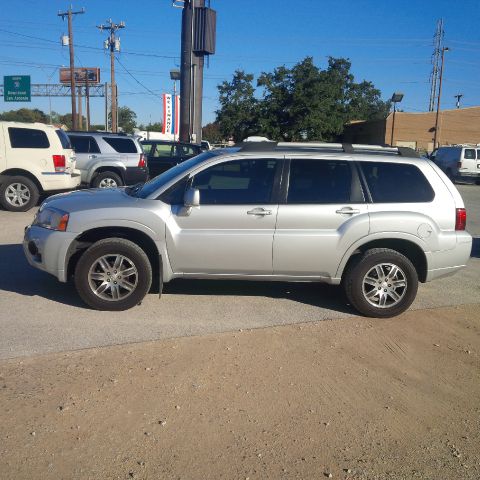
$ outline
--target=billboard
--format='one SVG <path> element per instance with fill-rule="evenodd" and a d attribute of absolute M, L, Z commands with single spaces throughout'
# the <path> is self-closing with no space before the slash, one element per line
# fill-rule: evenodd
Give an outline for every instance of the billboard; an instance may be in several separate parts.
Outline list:
<path fill-rule="evenodd" d="M 176 137 L 179 133 L 179 126 L 180 122 L 179 115 L 180 110 L 179 106 L 180 102 L 180 98 L 177 94 L 174 98 L 173 95 L 167 94 L 163 94 L 163 105 L 164 109 L 163 128 L 162 134 L 172 134 Z"/>
<path fill-rule="evenodd" d="M 87 82 L 87 78 L 89 84 L 96 84 L 100 83 L 100 68 L 96 67 L 81 67 L 74 69 L 75 81 L 77 85 L 85 85 Z M 59 77 L 60 83 L 65 84 L 70 84 L 71 79 L 70 74 L 70 68 L 59 68 Z"/>

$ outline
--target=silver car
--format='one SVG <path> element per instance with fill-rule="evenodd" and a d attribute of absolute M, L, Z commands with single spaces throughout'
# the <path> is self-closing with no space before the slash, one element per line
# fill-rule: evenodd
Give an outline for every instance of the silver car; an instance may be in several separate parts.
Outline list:
<path fill-rule="evenodd" d="M 433 162 L 418 158 L 410 149 L 332 144 L 278 144 L 271 142 L 206 152 L 180 164 L 145 184 L 130 188 L 75 192 L 50 198 L 43 203 L 31 226 L 25 231 L 24 250 L 30 264 L 54 275 L 63 283 L 73 276 L 79 295 L 91 307 L 101 310 L 125 310 L 138 304 L 151 288 L 152 280 L 162 283 L 178 278 L 309 281 L 343 285 L 350 303 L 363 315 L 379 317 L 393 317 L 408 308 L 416 296 L 418 284 L 454 273 L 465 266 L 471 252 L 472 238 L 465 230 L 466 213 L 462 199 L 454 185 Z"/>
<path fill-rule="evenodd" d="M 81 173 L 81 180 L 84 185 L 100 188 L 113 188 L 126 185 L 133 185 L 147 180 L 149 174 L 146 157 L 137 138 L 128 135 L 105 132 L 83 132 L 69 131 L 66 132 L 75 151 L 77 166 Z"/>

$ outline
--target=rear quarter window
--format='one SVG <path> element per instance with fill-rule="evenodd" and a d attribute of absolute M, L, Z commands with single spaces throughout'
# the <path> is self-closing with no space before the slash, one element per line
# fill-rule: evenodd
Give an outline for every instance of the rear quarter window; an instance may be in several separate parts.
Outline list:
<path fill-rule="evenodd" d="M 419 168 L 413 165 L 377 162 L 360 162 L 360 166 L 364 174 L 370 194 L 374 203 L 407 203 L 430 202 L 434 199 L 435 194 L 431 186 Z"/>
<path fill-rule="evenodd" d="M 137 151 L 137 147 L 134 141 L 130 138 L 107 137 L 103 137 L 103 140 L 109 144 L 116 152 L 121 153 L 140 153 Z"/>
<path fill-rule="evenodd" d="M 63 148 L 66 149 L 72 149 L 72 146 L 70 140 L 68 136 L 63 130 L 59 129 L 55 131 L 57 132 L 56 133 L 59 138 Z"/>
<path fill-rule="evenodd" d="M 25 128 L 9 127 L 8 129 L 11 147 L 14 148 L 49 148 L 50 144 L 47 136 L 45 132 L 41 130 L 35 129 Z"/>

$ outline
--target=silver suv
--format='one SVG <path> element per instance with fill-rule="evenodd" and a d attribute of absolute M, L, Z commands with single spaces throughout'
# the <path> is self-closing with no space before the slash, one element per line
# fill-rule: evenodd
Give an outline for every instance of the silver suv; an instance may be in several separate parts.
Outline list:
<path fill-rule="evenodd" d="M 125 185 L 133 185 L 147 180 L 149 174 L 146 159 L 139 141 L 135 137 L 124 134 L 118 134 L 106 132 L 82 132 L 68 131 L 67 133 L 76 155 L 76 166 L 81 172 L 82 183 L 89 186 L 100 188 L 113 188 Z"/>
<path fill-rule="evenodd" d="M 176 166 L 147 183 L 133 188 L 73 192 L 47 199 L 25 233 L 24 250 L 30 264 L 54 275 L 63 283 L 73 276 L 78 293 L 89 306 L 101 310 L 125 310 L 138 304 L 151 288 L 152 279 L 161 284 L 176 278 L 281 280 L 320 282 L 343 285 L 350 303 L 365 316 L 393 317 L 408 308 L 416 296 L 418 284 L 454 273 L 465 265 L 471 252 L 472 238 L 465 230 L 466 213 L 461 196 L 446 175 L 431 161 L 418 158 L 410 149 L 336 144 L 277 144 L 272 142 L 205 152 Z"/>

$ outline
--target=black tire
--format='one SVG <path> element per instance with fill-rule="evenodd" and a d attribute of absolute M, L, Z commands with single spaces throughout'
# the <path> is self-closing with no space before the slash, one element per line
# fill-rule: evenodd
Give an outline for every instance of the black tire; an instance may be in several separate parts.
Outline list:
<path fill-rule="evenodd" d="M 418 275 L 415 268 L 409 259 L 397 251 L 384 248 L 375 248 L 367 251 L 350 265 L 344 276 L 343 283 L 346 295 L 352 306 L 362 314 L 369 317 L 386 318 L 396 316 L 408 309 L 414 300 L 418 289 Z M 392 269 L 388 267 L 389 263 L 399 269 L 394 280 L 388 276 Z M 378 265 L 385 274 L 383 282 L 375 269 L 371 276 L 366 276 Z M 387 303 L 383 306 L 379 306 L 382 301 Z M 397 287 L 393 286 L 394 282 L 398 283 Z M 397 295 L 398 299 L 392 296 Z M 375 300 L 378 295 L 378 302 Z M 402 283 L 406 284 L 402 288 Z"/>
<path fill-rule="evenodd" d="M 90 246 L 83 254 L 76 265 L 74 278 L 76 288 L 80 296 L 85 303 L 96 310 L 113 311 L 120 311 L 129 309 L 139 304 L 148 292 L 152 282 L 152 270 L 150 262 L 144 250 L 134 243 L 128 240 L 119 238 L 108 238 L 99 241 Z M 105 258 L 110 269 L 103 269 L 98 260 Z M 115 267 L 114 260 L 120 256 L 125 257 L 119 267 Z M 122 281 L 121 273 L 132 269 L 132 264 L 136 272 L 129 275 L 125 274 Z M 94 288 L 105 286 L 102 292 L 95 293 Z M 125 284 L 133 287 L 131 291 L 121 286 Z M 119 298 L 114 300 L 114 290 L 118 292 Z M 92 275 L 97 275 L 96 279 L 92 279 Z"/>
<path fill-rule="evenodd" d="M 114 188 L 119 187 L 124 185 L 123 181 L 119 174 L 111 171 L 104 171 L 97 174 L 94 178 L 91 183 L 93 187 L 98 188 Z M 111 186 L 104 185 L 110 182 Z M 115 185 L 112 184 L 115 183 Z"/>
<path fill-rule="evenodd" d="M 23 212 L 28 210 L 37 205 L 40 193 L 38 187 L 33 181 L 26 177 L 20 176 L 13 176 L 11 177 L 6 177 L 5 181 L 0 187 L 0 203 L 4 209 L 10 211 Z M 15 191 L 23 194 L 19 197 L 15 197 Z"/>

